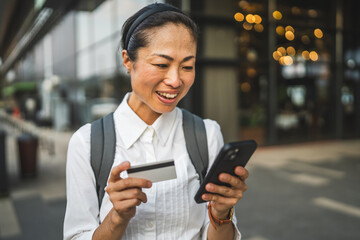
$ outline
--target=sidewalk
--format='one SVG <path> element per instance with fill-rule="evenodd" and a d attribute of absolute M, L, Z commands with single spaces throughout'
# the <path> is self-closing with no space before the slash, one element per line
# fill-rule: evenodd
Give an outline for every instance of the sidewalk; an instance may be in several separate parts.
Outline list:
<path fill-rule="evenodd" d="M 339 239 L 354 240 L 360 239 L 360 193 L 359 189 L 360 177 L 360 140 L 350 140 L 348 141 L 329 141 L 268 147 L 262 147 L 257 150 L 247 166 L 251 175 L 247 181 L 248 189 L 243 198 L 236 207 L 236 215 L 243 240 L 290 240 L 305 239 L 326 240 Z M 16 140 L 16 131 L 13 127 L 5 126 L 8 132 L 7 143 L 7 159 L 11 189 L 10 198 L 0 199 L 0 240 L 47 239 L 62 239 L 62 227 L 66 202 L 65 197 L 65 167 L 67 143 L 71 136 L 70 132 L 65 133 L 55 132 L 49 129 L 32 129 L 42 136 L 48 136 L 39 149 L 38 176 L 34 179 L 20 179 L 19 174 Z M 54 155 L 49 147 L 52 140 L 54 144 Z"/>
<path fill-rule="evenodd" d="M 238 218 L 238 224 L 244 240 L 280 240 L 301 240 L 305 239 L 318 240 L 336 240 L 340 239 L 353 240 L 360 239 L 360 140 L 346 140 L 344 141 L 328 141 L 270 147 L 264 147 L 257 150 L 247 166 L 250 175 L 247 181 L 248 190 L 236 208 L 236 214 Z"/>
<path fill-rule="evenodd" d="M 0 239 L 4 240 L 51 239 L 62 239 L 62 227 L 65 209 L 66 200 L 65 185 L 65 169 L 67 145 L 72 133 L 70 132 L 57 132 L 50 129 L 42 128 L 37 128 L 34 124 L 17 119 L 4 119 L 2 114 L 0 119 L 0 123 L 7 133 L 6 144 L 7 156 L 7 165 L 10 190 L 10 197 L 6 198 L 0 198 Z M 37 178 L 23 179 L 20 176 L 20 169 L 18 157 L 18 149 L 16 139 L 23 131 L 33 133 L 39 137 L 38 159 L 37 166 Z"/>

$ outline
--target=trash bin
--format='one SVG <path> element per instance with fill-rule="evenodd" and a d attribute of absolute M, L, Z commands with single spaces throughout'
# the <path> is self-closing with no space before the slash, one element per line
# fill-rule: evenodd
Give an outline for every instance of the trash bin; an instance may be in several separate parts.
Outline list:
<path fill-rule="evenodd" d="M 8 177 L 7 173 L 6 160 L 6 133 L 5 131 L 0 129 L 0 197 L 4 196 L 8 196 L 9 194 Z"/>
<path fill-rule="evenodd" d="M 17 138 L 19 154 L 19 160 L 20 164 L 21 176 L 23 178 L 28 178 L 35 177 L 37 174 L 37 156 L 38 142 L 38 138 L 35 136 L 31 134 L 22 134 Z"/>

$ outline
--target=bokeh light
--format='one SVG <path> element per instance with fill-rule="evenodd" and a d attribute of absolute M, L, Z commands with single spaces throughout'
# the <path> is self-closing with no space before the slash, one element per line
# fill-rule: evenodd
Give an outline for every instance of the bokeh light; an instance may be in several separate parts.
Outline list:
<path fill-rule="evenodd" d="M 255 16 L 253 14 L 250 14 L 246 15 L 246 21 L 249 23 L 254 23 L 255 21 Z"/>
<path fill-rule="evenodd" d="M 283 47 L 278 47 L 277 52 L 278 50 L 281 54 L 281 56 L 285 56 L 286 54 L 286 49 Z"/>
<path fill-rule="evenodd" d="M 253 27 L 253 25 L 247 22 L 244 22 L 243 24 L 243 28 L 246 30 L 250 31 Z"/>
<path fill-rule="evenodd" d="M 302 57 L 306 60 L 309 60 L 310 59 L 309 52 L 306 50 L 305 49 L 302 53 Z"/>
<path fill-rule="evenodd" d="M 293 58 L 290 56 L 284 56 L 284 60 L 282 61 L 284 61 L 284 65 L 292 65 L 293 63 Z"/>
<path fill-rule="evenodd" d="M 307 35 L 303 35 L 301 38 L 301 41 L 305 44 L 309 44 L 310 43 L 310 39 Z"/>
<path fill-rule="evenodd" d="M 309 9 L 308 12 L 309 16 L 313 18 L 316 18 L 318 16 L 318 12 L 314 9 Z"/>
<path fill-rule="evenodd" d="M 273 55 L 274 60 L 279 61 L 280 57 L 281 57 L 281 53 L 279 51 L 275 51 L 274 50 Z"/>
<path fill-rule="evenodd" d="M 259 24 L 263 21 L 262 20 L 261 16 L 260 16 L 256 14 L 255 16 L 254 14 L 255 21 L 253 21 L 257 24 Z"/>
<path fill-rule="evenodd" d="M 309 54 L 309 58 L 313 61 L 317 61 L 318 59 L 318 55 L 315 51 L 311 51 Z"/>
<path fill-rule="evenodd" d="M 255 24 L 254 27 L 255 31 L 260 32 L 261 32 L 265 29 L 264 28 L 262 24 Z"/>
<path fill-rule="evenodd" d="M 242 13 L 238 12 L 236 14 L 235 12 L 234 18 L 236 21 L 241 22 L 244 20 L 244 15 Z"/>
<path fill-rule="evenodd" d="M 279 20 L 283 19 L 282 18 L 282 15 L 280 11 L 274 11 L 273 14 L 274 19 Z"/>
<path fill-rule="evenodd" d="M 287 31 L 285 34 L 286 39 L 290 41 L 294 40 L 295 36 L 293 32 L 291 31 Z"/>
<path fill-rule="evenodd" d="M 255 77 L 257 73 L 256 70 L 257 69 L 252 68 L 248 68 L 247 71 L 247 75 L 251 78 Z"/>
<path fill-rule="evenodd" d="M 242 1 L 239 1 L 238 5 L 240 5 L 238 6 L 244 9 L 246 9 L 249 5 L 250 4 L 246 1 L 244 0 L 240 0 Z"/>
<path fill-rule="evenodd" d="M 295 32 L 294 28 L 291 26 L 286 26 L 285 29 L 286 33 L 287 31 L 291 31 L 293 34 Z"/>
<path fill-rule="evenodd" d="M 300 15 L 301 13 L 301 9 L 298 7 L 295 6 L 291 8 L 291 10 L 292 14 L 296 15 Z"/>
<path fill-rule="evenodd" d="M 282 26 L 277 26 L 276 29 L 276 33 L 279 35 L 284 35 L 285 31 L 284 27 Z"/>
<path fill-rule="evenodd" d="M 286 51 L 288 55 L 293 56 L 294 56 L 296 52 L 294 48 L 295 47 L 290 46 L 288 47 L 287 47 Z"/>
<path fill-rule="evenodd" d="M 251 85 L 247 82 L 243 82 L 240 87 L 242 92 L 247 93 L 251 91 Z"/>
<path fill-rule="evenodd" d="M 323 33 L 321 29 L 318 28 L 314 30 L 314 33 L 315 37 L 319 38 L 319 39 L 323 37 Z"/>

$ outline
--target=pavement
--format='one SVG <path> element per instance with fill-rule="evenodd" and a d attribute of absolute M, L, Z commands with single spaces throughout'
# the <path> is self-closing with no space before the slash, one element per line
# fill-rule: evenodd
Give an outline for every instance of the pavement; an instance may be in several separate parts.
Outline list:
<path fill-rule="evenodd" d="M 236 207 L 236 215 L 243 240 L 292 240 L 303 239 L 328 240 L 337 239 L 356 240 L 360 239 L 360 139 L 355 140 L 327 141 L 266 147 L 260 147 L 252 157 L 247 167 L 250 173 L 247 183 L 248 189 Z M 8 197 L 0 198 L 0 240 L 55 239 L 62 239 L 62 229 L 66 202 L 65 185 L 65 169 L 67 145 L 72 132 L 57 132 L 50 129 L 38 128 L 30 123 L 10 118 L 0 114 L 0 123 L 7 133 L 6 143 L 7 157 L 7 165 L 10 193 Z M 21 178 L 19 173 L 20 169 L 17 150 L 17 144 L 16 137 L 26 131 L 38 135 L 40 139 L 37 174 L 36 178 Z"/>
<path fill-rule="evenodd" d="M 0 127 L 5 130 L 7 134 L 6 141 L 6 158 L 10 195 L 7 197 L 0 198 L 0 240 L 36 240 L 62 239 L 63 222 L 66 203 L 65 180 L 65 170 L 67 146 L 69 140 L 73 132 L 58 132 L 48 128 L 38 128 L 32 123 L 10 117 L 0 113 Z M 29 133 L 29 132 L 37 136 L 39 140 L 37 163 L 37 173 L 36 177 L 22 178 L 20 172 L 20 166 L 18 154 L 17 137 L 24 133 Z"/>

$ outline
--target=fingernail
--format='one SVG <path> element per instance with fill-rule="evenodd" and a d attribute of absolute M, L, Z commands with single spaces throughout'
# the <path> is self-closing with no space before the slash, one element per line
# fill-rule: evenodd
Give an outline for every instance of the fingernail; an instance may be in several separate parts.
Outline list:
<path fill-rule="evenodd" d="M 148 189 L 149 188 L 152 186 L 152 182 L 148 182 L 147 185 Z"/>
<path fill-rule="evenodd" d="M 225 181 L 229 180 L 229 177 L 226 175 L 221 175 L 221 180 Z"/>
<path fill-rule="evenodd" d="M 210 191 L 214 190 L 214 186 L 212 184 L 208 184 L 206 187 L 208 191 Z"/>
<path fill-rule="evenodd" d="M 207 201 L 205 200 L 209 200 L 209 196 L 204 194 L 204 195 L 202 196 L 203 200 Z"/>

